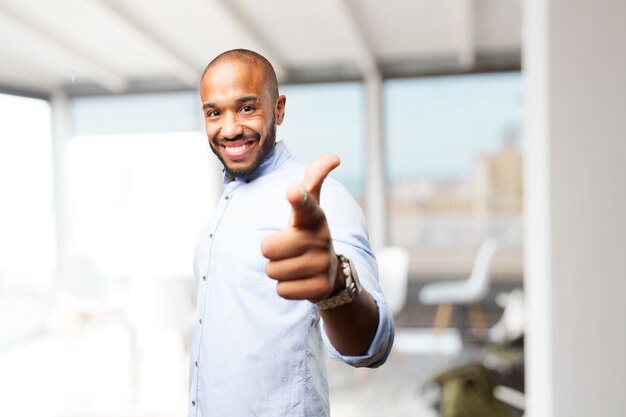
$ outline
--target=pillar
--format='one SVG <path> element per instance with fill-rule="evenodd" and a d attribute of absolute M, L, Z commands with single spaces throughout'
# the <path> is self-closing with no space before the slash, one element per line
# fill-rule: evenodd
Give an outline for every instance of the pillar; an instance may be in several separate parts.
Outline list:
<path fill-rule="evenodd" d="M 523 54 L 526 102 L 525 147 L 525 217 L 525 277 L 528 323 L 526 347 L 527 391 L 527 415 L 532 417 L 626 416 L 626 361 L 623 356 L 626 351 L 626 302 L 626 116 L 626 4 L 623 0 L 583 1 L 555 0 L 525 0 L 524 50 Z"/>

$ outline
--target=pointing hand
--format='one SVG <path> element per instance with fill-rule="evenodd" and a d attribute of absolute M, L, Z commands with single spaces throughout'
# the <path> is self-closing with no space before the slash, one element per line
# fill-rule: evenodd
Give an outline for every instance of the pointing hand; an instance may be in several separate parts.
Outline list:
<path fill-rule="evenodd" d="M 336 285 L 337 257 L 333 249 L 332 242 L 325 215 L 319 204 L 321 186 L 328 174 L 341 163 L 336 155 L 325 155 L 311 162 L 305 172 L 303 182 L 292 184 L 287 191 L 287 198 L 292 207 L 289 226 L 286 230 L 269 235 L 262 243 L 262 253 L 269 261 L 266 266 L 266 274 L 277 281 L 277 293 L 287 299 L 306 299 L 312 302 L 316 302 L 328 297 L 334 290 Z"/>

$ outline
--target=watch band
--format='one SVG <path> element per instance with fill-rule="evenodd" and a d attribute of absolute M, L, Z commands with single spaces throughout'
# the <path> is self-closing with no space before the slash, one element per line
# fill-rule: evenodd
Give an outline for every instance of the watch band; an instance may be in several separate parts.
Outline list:
<path fill-rule="evenodd" d="M 343 255 L 338 255 L 339 261 L 339 266 L 341 269 L 344 276 L 346 287 L 343 289 L 336 295 L 318 302 L 316 304 L 319 310 L 329 310 L 355 301 L 362 289 L 356 271 L 351 261 Z"/>

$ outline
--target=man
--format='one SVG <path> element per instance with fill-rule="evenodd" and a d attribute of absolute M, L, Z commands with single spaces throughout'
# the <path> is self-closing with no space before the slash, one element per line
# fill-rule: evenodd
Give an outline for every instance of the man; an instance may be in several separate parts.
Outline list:
<path fill-rule="evenodd" d="M 194 273 L 198 284 L 197 315 L 191 346 L 189 416 L 329 416 L 326 374 L 323 352 L 325 344 L 331 356 L 354 366 L 376 367 L 384 363 L 392 346 L 394 322 L 377 283 L 376 264 L 367 241 L 362 212 L 342 185 L 325 176 L 340 163 L 335 155 L 322 156 L 306 167 L 292 159 L 284 143 L 275 141 L 276 126 L 281 124 L 285 115 L 286 97 L 279 96 L 275 73 L 270 63 L 259 54 L 246 50 L 232 50 L 219 55 L 207 67 L 201 81 L 200 92 L 209 146 L 223 164 L 224 191 L 211 219 L 201 234 L 194 259 Z"/>

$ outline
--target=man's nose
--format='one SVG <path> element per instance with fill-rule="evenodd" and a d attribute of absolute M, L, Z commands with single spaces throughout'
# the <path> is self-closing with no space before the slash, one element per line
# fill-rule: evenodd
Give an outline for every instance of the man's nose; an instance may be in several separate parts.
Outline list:
<path fill-rule="evenodd" d="M 223 119 L 223 123 L 221 129 L 221 136 L 227 139 L 233 139 L 239 136 L 243 133 L 243 127 L 239 121 L 236 115 L 231 113 L 227 113 Z"/>

